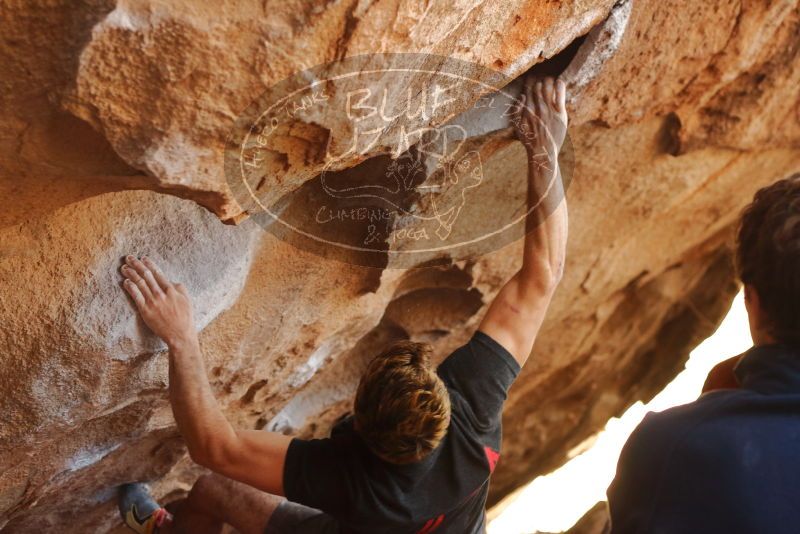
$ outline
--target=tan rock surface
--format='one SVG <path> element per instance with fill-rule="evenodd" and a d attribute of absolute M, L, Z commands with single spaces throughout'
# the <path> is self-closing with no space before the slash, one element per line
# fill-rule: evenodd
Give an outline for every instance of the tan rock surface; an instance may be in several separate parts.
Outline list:
<path fill-rule="evenodd" d="M 602 534 L 605 530 L 607 524 L 609 520 L 608 506 L 606 502 L 599 502 L 585 514 L 577 524 L 566 533 L 569 534 Z"/>
<path fill-rule="evenodd" d="M 115 523 L 112 488 L 126 480 L 155 479 L 158 495 L 179 495 L 198 473 L 184 454 L 166 399 L 166 359 L 119 290 L 116 269 L 124 253 L 146 253 L 163 261 L 170 275 L 186 282 L 195 298 L 211 382 L 228 415 L 239 425 L 320 436 L 346 410 L 361 368 L 372 354 L 393 338 L 430 340 L 440 358 L 468 337 L 500 284 L 519 266 L 519 242 L 435 268 L 399 271 L 386 256 L 372 267 L 328 259 L 290 245 L 248 219 L 233 227 L 219 221 L 243 218 L 223 175 L 224 146 L 235 119 L 265 88 L 298 70 L 346 56 L 370 52 L 420 52 L 451 56 L 516 76 L 590 30 L 610 13 L 613 1 L 458 1 L 445 8 L 414 1 L 250 2 L 136 2 L 13 2 L 0 5 L 2 87 L 0 125 L 0 282 L 0 530 L 8 532 L 88 532 L 107 532 Z M 732 228 L 739 210 L 760 186 L 800 170 L 798 115 L 798 4 L 793 0 L 765 3 L 727 0 L 698 3 L 677 1 L 625 3 L 614 10 L 613 23 L 594 32 L 570 69 L 574 169 L 570 198 L 572 228 L 567 274 L 528 366 L 512 391 L 505 416 L 505 449 L 492 485 L 495 501 L 537 475 L 561 464 L 569 451 L 636 400 L 649 398 L 677 373 L 691 348 L 719 322 L 735 290 L 730 260 Z M 524 196 L 524 152 L 502 131 L 472 138 L 470 147 L 481 154 L 486 189 L 465 215 L 472 222 L 521 209 Z M 288 163 L 268 173 L 267 191 L 276 199 L 297 189 L 321 170 L 322 139 L 344 142 L 350 132 L 333 114 L 323 128 L 295 130 L 280 152 Z M 481 94 L 468 91 L 432 124 L 467 110 Z M 389 131 L 373 154 L 377 155 L 394 142 Z M 361 157 L 339 162 L 342 168 L 357 165 Z M 408 88 L 425 83 L 409 78 Z"/>

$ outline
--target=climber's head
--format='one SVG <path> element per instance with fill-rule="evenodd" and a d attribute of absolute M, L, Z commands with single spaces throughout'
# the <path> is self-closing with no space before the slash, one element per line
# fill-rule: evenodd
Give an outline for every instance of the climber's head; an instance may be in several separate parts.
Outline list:
<path fill-rule="evenodd" d="M 385 461 L 396 464 L 406 464 L 420 461 L 437 447 L 446 434 L 450 420 L 450 401 L 447 389 L 429 362 L 430 347 L 423 343 L 401 342 L 394 345 L 372 361 L 363 376 L 357 391 L 354 410 L 355 428 L 372 451 Z"/>
<path fill-rule="evenodd" d="M 760 190 L 744 212 L 738 236 L 737 265 L 738 273 L 745 286 L 747 307 L 754 339 L 757 344 L 775 342 L 800 345 L 800 315 L 798 305 L 800 298 L 800 173 Z"/>

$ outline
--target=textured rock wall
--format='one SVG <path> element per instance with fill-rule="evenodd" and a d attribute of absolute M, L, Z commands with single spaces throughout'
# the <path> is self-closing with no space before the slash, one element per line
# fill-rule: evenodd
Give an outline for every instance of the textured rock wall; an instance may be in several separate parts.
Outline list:
<path fill-rule="evenodd" d="M 117 265 L 123 253 L 146 253 L 159 260 L 173 277 L 184 280 L 195 298 L 211 382 L 229 417 L 238 425 L 319 435 L 347 408 L 361 367 L 388 340 L 403 338 L 432 341 L 440 357 L 466 339 L 502 282 L 519 266 L 520 243 L 438 267 L 409 270 L 367 267 L 324 259 L 261 230 L 233 198 L 222 171 L 226 138 L 237 115 L 268 87 L 301 68 L 367 52 L 423 52 L 456 57 L 517 77 L 611 17 L 588 37 L 569 69 L 575 163 L 570 198 L 572 232 L 566 276 L 530 361 L 511 393 L 505 417 L 505 451 L 492 485 L 494 501 L 563 461 L 569 451 L 636 400 L 649 398 L 677 373 L 690 349 L 716 326 L 735 290 L 730 262 L 731 232 L 738 212 L 758 187 L 800 170 L 798 2 L 713 0 L 707 2 L 631 0 L 613 9 L 613 1 L 581 0 L 542 3 L 532 0 L 432 3 L 410 0 L 304 2 L 98 1 L 74 2 L 3 2 L 1 14 L 0 221 L 0 528 L 5 532 L 65 532 L 106 532 L 114 524 L 113 487 L 127 480 L 155 480 L 159 495 L 179 495 L 198 473 L 187 458 L 167 404 L 164 348 L 147 333 L 118 287 Z M 319 173 L 321 144 L 346 139 L 346 125 L 333 121 L 320 128 L 297 131 L 282 146 L 282 164 L 269 175 L 268 189 L 276 198 L 296 189 Z M 501 211 L 524 201 L 524 151 L 505 131 L 475 137 L 486 177 L 506 186 L 484 200 L 486 209 Z M 480 94 L 464 94 L 440 121 L 467 110 Z M 380 152 L 383 139 L 373 153 L 339 163 L 344 169 Z"/>

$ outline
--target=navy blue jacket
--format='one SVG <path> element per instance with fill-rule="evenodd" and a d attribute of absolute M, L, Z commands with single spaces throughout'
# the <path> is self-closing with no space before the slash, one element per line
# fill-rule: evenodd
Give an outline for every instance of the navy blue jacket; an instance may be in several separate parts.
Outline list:
<path fill-rule="evenodd" d="M 612 534 L 651 533 L 729 534 L 738 533 L 800 534 L 800 349 L 774 345 L 754 348 L 745 354 L 735 370 L 742 389 L 711 391 L 692 403 L 662 412 L 649 414 L 631 436 L 620 457 L 616 477 L 608 491 Z"/>

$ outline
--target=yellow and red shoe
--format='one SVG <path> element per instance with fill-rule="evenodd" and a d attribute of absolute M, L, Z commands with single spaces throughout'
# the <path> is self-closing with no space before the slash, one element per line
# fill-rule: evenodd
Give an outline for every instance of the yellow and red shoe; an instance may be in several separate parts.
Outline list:
<path fill-rule="evenodd" d="M 121 485 L 119 489 L 119 510 L 124 523 L 137 534 L 155 534 L 161 526 L 172 521 L 172 516 L 153 499 L 146 485 L 139 483 Z"/>

